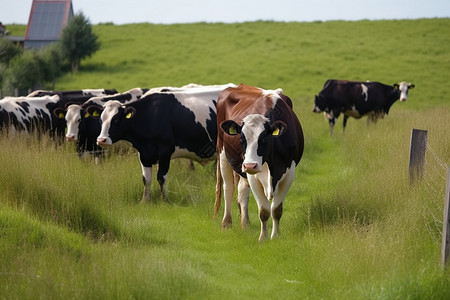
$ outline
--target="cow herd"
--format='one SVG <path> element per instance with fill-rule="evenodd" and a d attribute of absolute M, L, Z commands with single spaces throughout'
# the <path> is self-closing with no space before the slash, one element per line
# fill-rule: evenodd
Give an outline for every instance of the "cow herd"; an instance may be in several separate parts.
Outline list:
<path fill-rule="evenodd" d="M 294 179 L 295 169 L 303 154 L 304 141 L 302 128 L 293 108 L 292 100 L 281 89 L 269 90 L 242 84 L 238 86 L 231 83 L 223 85 L 210 85 L 206 86 L 191 84 L 181 87 L 161 87 L 149 89 L 134 88 L 121 94 L 114 90 L 36 91 L 24 97 L 6 97 L 0 100 L 0 129 L 4 134 L 13 135 L 17 132 L 29 133 L 33 132 L 48 133 L 55 139 L 76 142 L 77 154 L 91 153 L 98 159 L 103 153 L 103 148 L 122 140 L 128 141 L 138 152 L 144 187 L 142 202 L 150 201 L 150 186 L 152 179 L 152 167 L 158 164 L 157 179 L 160 186 L 162 197 L 166 198 L 166 184 L 171 158 L 185 158 L 202 163 L 217 160 L 216 198 L 214 208 L 214 217 L 218 213 L 223 191 L 224 195 L 224 214 L 221 227 L 228 227 L 232 225 L 231 207 L 234 191 L 237 186 L 237 200 L 241 216 L 241 226 L 245 227 L 249 223 L 248 212 L 248 201 L 251 190 L 257 203 L 261 228 L 259 242 L 268 238 L 267 221 L 272 218 L 271 239 L 278 235 L 284 200 Z M 328 119 L 332 131 L 337 117 L 342 113 L 344 117 L 344 130 L 349 116 L 359 119 L 366 114 L 371 122 L 387 114 L 391 105 L 397 100 L 406 101 L 408 90 L 415 86 L 404 82 L 390 86 L 375 82 L 360 82 L 336 80 L 328 80 L 315 99 L 314 112 L 323 112 Z"/>

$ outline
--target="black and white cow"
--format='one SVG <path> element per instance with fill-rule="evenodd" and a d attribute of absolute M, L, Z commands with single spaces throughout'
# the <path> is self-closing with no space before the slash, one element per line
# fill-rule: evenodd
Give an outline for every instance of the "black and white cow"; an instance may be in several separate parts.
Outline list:
<path fill-rule="evenodd" d="M 117 94 L 108 96 L 99 96 L 91 98 L 82 104 L 73 104 L 68 106 L 66 110 L 61 110 L 60 113 L 65 115 L 65 119 L 67 124 L 66 141 L 76 141 L 77 145 L 76 147 L 78 155 L 81 156 L 85 153 L 93 153 L 95 157 L 99 157 L 102 152 L 100 148 L 97 144 L 97 138 L 100 133 L 101 127 L 99 116 L 103 109 L 103 105 L 108 101 L 115 100 L 125 103 L 135 101 L 148 91 L 148 89 L 135 88 L 121 94 Z M 88 106 L 94 116 L 91 116 L 87 111 Z"/>
<path fill-rule="evenodd" d="M 94 96 L 115 92 L 115 90 L 109 90 L 100 89 L 96 90 L 60 91 L 36 91 L 25 97 L 6 97 L 0 101 L 0 127 L 10 131 L 20 131 L 29 132 L 35 130 L 45 132 L 49 131 L 52 136 L 59 137 L 64 136 L 65 126 L 65 121 L 62 115 L 57 113 L 59 109 L 63 108 L 72 103 L 82 103 Z"/>
<path fill-rule="evenodd" d="M 324 111 L 329 121 L 331 133 L 333 133 L 333 129 L 336 120 L 342 112 L 344 115 L 343 126 L 345 131 L 347 120 L 350 117 L 358 119 L 366 115 L 368 116 L 368 121 L 376 122 L 378 118 L 382 118 L 387 115 L 393 103 L 399 99 L 406 102 L 409 89 L 415 88 L 414 84 L 403 82 L 391 86 L 376 82 L 347 81 L 345 80 L 327 80 L 319 94 L 315 96 L 315 105 L 313 112 L 319 113 Z"/>
<path fill-rule="evenodd" d="M 241 211 L 241 220 L 243 227 L 248 215 L 248 192 L 242 182 L 247 179 L 258 206 L 261 229 L 259 241 L 263 241 L 267 236 L 267 221 L 272 216 L 273 224 L 271 238 L 277 237 L 279 230 L 279 224 L 283 210 L 283 202 L 293 181 L 296 167 L 302 157 L 304 144 L 303 133 L 300 123 L 292 108 L 292 101 L 279 90 L 265 90 L 255 87 L 241 84 L 237 88 L 231 87 L 223 91 L 219 97 L 217 107 L 217 122 L 219 129 L 217 144 L 217 150 L 219 154 L 216 190 L 215 215 L 220 205 L 222 180 L 225 200 L 225 211 L 221 227 L 231 226 L 231 204 L 235 186 L 234 179 L 234 172 L 241 176 L 238 188 L 238 201 Z"/>
<path fill-rule="evenodd" d="M 60 98 L 57 94 L 52 96 L 30 97 L 5 97 L 0 102 L 0 129 L 9 133 L 15 133 L 16 131 L 30 133 L 34 131 L 45 132 L 54 132 L 55 128 L 52 118 L 52 112 L 51 107 L 56 106 Z"/>
<path fill-rule="evenodd" d="M 217 134 L 216 115 L 216 105 L 218 96 L 221 91 L 231 85 L 225 85 L 213 88 L 209 87 L 188 89 L 184 91 L 156 93 L 147 94 L 137 101 L 126 104 L 115 101 L 106 102 L 101 117 L 102 126 L 101 132 L 97 139 L 98 146 L 108 146 L 120 140 L 127 140 L 138 151 L 141 164 L 144 186 L 143 201 L 148 201 L 150 197 L 150 188 L 153 165 L 159 164 L 157 175 L 163 197 L 166 198 L 166 182 L 171 158 L 186 158 L 203 163 L 215 159 Z"/>

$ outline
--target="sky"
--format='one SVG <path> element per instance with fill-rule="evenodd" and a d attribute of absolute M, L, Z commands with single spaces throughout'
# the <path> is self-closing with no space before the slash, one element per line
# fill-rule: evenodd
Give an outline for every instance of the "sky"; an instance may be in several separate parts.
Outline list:
<path fill-rule="evenodd" d="M 122 24 L 147 22 L 158 24 L 190 23 L 201 22 L 218 22 L 229 23 L 261 20 L 280 21 L 297 21 L 301 22 L 339 20 L 358 20 L 367 19 L 372 20 L 389 19 L 450 18 L 450 0 L 310 0 L 168 0 L 72 0 L 74 13 L 82 12 L 89 19 L 92 24 L 111 22 L 118 25 Z M 0 7 L 0 21 L 4 24 L 27 24 L 33 0 L 2 0 Z"/>

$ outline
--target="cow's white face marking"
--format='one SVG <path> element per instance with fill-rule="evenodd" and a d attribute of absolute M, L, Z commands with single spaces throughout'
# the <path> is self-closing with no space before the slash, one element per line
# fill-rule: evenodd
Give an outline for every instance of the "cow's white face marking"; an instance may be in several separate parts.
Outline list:
<path fill-rule="evenodd" d="M 365 97 L 365 100 L 367 103 L 368 99 L 368 87 L 366 85 L 362 84 L 361 85 L 362 91 L 362 95 L 366 96 Z"/>
<path fill-rule="evenodd" d="M 97 139 L 97 144 L 100 145 L 111 145 L 112 141 L 110 137 L 109 136 L 109 132 L 111 125 L 112 118 L 119 112 L 119 108 L 123 105 L 118 101 L 114 100 L 113 101 L 109 101 L 104 104 L 104 109 L 101 115 L 101 117 L 102 125 L 100 134 Z"/>
<path fill-rule="evenodd" d="M 268 96 L 271 98 L 272 102 L 272 109 L 274 109 L 276 105 L 278 99 L 280 99 L 280 96 L 283 92 L 284 91 L 280 88 L 279 88 L 275 90 L 263 90 L 262 88 L 262 92 L 263 96 Z"/>
<path fill-rule="evenodd" d="M 81 114 L 81 107 L 78 105 L 70 105 L 67 109 L 66 115 L 65 117 L 67 125 L 67 129 L 66 138 L 69 141 L 76 141 L 78 137 L 79 127 L 80 122 L 82 117 Z"/>
<path fill-rule="evenodd" d="M 242 133 L 245 137 L 247 143 L 246 148 L 244 155 L 243 167 L 243 171 L 252 174 L 259 173 L 262 169 L 263 157 L 257 154 L 259 137 L 265 129 L 265 123 L 269 122 L 269 119 L 262 115 L 258 114 L 250 114 L 243 119 L 244 124 L 242 128 Z M 245 170 L 244 165 L 251 165 L 256 164 L 253 168 Z"/>
<path fill-rule="evenodd" d="M 408 83 L 404 82 L 402 82 L 399 84 L 400 96 L 400 101 L 406 101 L 407 99 L 409 86 Z"/>

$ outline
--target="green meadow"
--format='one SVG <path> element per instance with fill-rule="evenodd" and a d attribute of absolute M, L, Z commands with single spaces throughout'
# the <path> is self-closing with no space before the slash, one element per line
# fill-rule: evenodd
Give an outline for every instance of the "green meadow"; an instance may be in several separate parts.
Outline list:
<path fill-rule="evenodd" d="M 177 86 L 193 83 L 203 84 L 244 83 L 271 89 L 282 88 L 292 99 L 305 134 L 305 151 L 286 199 L 279 238 L 258 243 L 259 223 L 255 200 L 250 198 L 250 226 L 244 230 L 240 229 L 237 207 L 233 211 L 233 228 L 221 229 L 222 205 L 218 219 L 212 218 L 215 195 L 215 164 L 195 165 L 195 171 L 190 170 L 186 160 L 173 160 L 168 179 L 168 201 L 161 199 L 155 179 L 152 188 L 150 204 L 140 204 L 143 188 L 137 152 L 125 145 L 114 146 L 102 163 L 96 165 L 91 158 L 79 159 L 72 144 L 56 145 L 50 138 L 18 135 L 0 137 L 0 299 L 267 299 L 276 297 L 280 299 L 450 299 L 450 271 L 441 265 L 442 221 L 447 172 L 450 161 L 450 102 L 448 81 L 450 72 L 450 19 L 422 19 L 348 22 L 341 21 L 304 23 L 258 22 L 227 24 L 202 23 L 169 25 L 143 24 L 116 25 L 102 24 L 92 26 L 102 45 L 100 50 L 82 63 L 80 72 L 59 78 L 54 89 L 111 88 L 123 91 L 136 87 Z M 366 120 L 349 119 L 346 132 L 342 133 L 342 118 L 338 119 L 334 134 L 330 136 L 328 123 L 321 114 L 312 113 L 314 98 L 326 80 L 330 78 L 379 81 L 388 84 L 404 81 L 415 83 L 406 102 L 396 102 L 386 117 L 375 124 L 366 124 Z M 429 130 L 424 179 L 411 184 L 408 172 L 409 146 L 412 128 Z M 7 27 L 15 36 L 25 31 L 23 25 L 11 25 Z"/>

